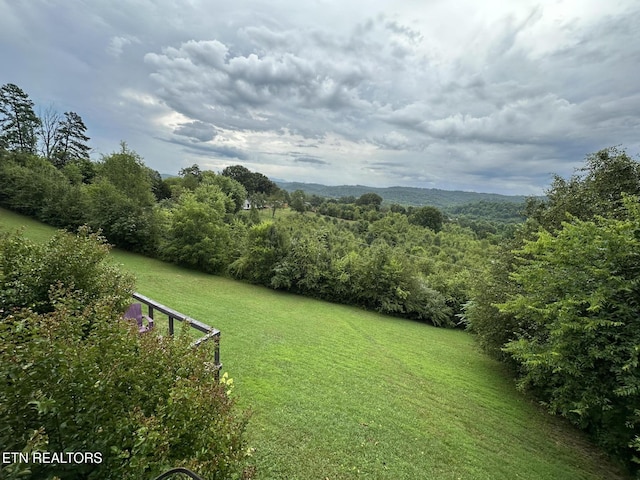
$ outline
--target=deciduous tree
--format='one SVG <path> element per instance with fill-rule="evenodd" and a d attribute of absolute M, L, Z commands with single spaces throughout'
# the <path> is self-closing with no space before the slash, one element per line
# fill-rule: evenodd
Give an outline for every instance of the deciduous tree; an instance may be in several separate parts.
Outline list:
<path fill-rule="evenodd" d="M 273 222 L 263 222 L 249 228 L 247 235 L 245 250 L 241 256 L 230 265 L 231 275 L 265 285 L 270 285 L 277 266 L 285 256 L 288 251 L 289 240 L 282 230 L 277 227 Z"/>
<path fill-rule="evenodd" d="M 38 129 L 41 145 L 40 154 L 48 160 L 52 160 L 53 154 L 56 150 L 57 144 L 56 139 L 61 119 L 59 114 L 51 104 L 39 115 L 40 123 Z"/>
<path fill-rule="evenodd" d="M 209 185 L 203 184 L 193 192 L 187 191 L 181 195 L 177 205 L 171 213 L 170 224 L 165 245 L 162 252 L 167 259 L 183 265 L 194 267 L 205 272 L 218 273 L 224 270 L 228 264 L 231 239 L 229 226 L 225 224 L 227 196 L 215 185 Z"/>
<path fill-rule="evenodd" d="M 155 219 L 155 201 L 149 171 L 138 154 L 128 149 L 124 141 L 121 145 L 121 151 L 105 157 L 98 163 L 96 178 L 87 188 L 89 205 L 88 223 L 96 229 L 101 228 L 109 240 L 120 247 L 145 252 L 151 252 L 155 250 L 158 237 L 157 225 Z"/>
<path fill-rule="evenodd" d="M 276 217 L 275 216 L 276 210 L 283 207 L 287 201 L 288 197 L 288 193 L 285 190 L 277 188 L 268 198 L 267 201 L 271 206 L 272 214 L 272 218 Z"/>
<path fill-rule="evenodd" d="M 412 214 L 409 217 L 409 222 L 431 229 L 435 232 L 439 232 L 442 228 L 444 217 L 441 211 L 434 207 L 430 206 L 424 206 L 413 210 Z"/>
<path fill-rule="evenodd" d="M 381 196 L 375 193 L 371 192 L 370 193 L 366 193 L 362 195 L 357 199 L 355 203 L 359 206 L 370 207 L 378 210 L 383 200 Z"/>
<path fill-rule="evenodd" d="M 231 178 L 226 176 L 216 174 L 211 171 L 202 172 L 202 184 L 215 185 L 220 188 L 220 190 L 228 196 L 232 203 L 231 205 L 227 207 L 227 213 L 232 214 L 239 212 L 243 207 L 247 198 L 247 192 L 243 185 Z"/>
<path fill-rule="evenodd" d="M 547 201 L 530 200 L 527 207 L 527 216 L 533 219 L 546 229 L 557 229 L 561 227 L 562 222 L 568 219 L 567 214 L 576 218 L 586 220 L 598 215 L 609 217 L 615 217 L 624 212 L 622 205 L 622 194 L 640 195 L 640 163 L 628 156 L 624 150 L 613 147 L 588 155 L 584 165 L 569 180 L 556 175 L 551 186 L 546 192 Z"/>
<path fill-rule="evenodd" d="M 306 196 L 303 190 L 297 190 L 290 194 L 291 199 L 290 206 L 292 209 L 302 214 L 306 211 Z"/>
<path fill-rule="evenodd" d="M 250 196 L 256 193 L 261 193 L 268 196 L 274 193 L 278 189 L 277 185 L 264 175 L 258 172 L 253 172 L 241 165 L 228 166 L 222 171 L 222 175 L 232 178 L 242 184 L 246 189 Z"/>

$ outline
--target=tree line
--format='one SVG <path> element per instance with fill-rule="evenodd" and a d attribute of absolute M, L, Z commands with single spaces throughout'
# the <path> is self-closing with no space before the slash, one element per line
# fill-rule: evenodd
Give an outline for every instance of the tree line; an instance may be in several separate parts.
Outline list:
<path fill-rule="evenodd" d="M 20 87 L 10 83 L 0 87 L 0 138 L 0 147 L 10 151 L 29 154 L 37 154 L 39 146 L 42 155 L 56 165 L 60 167 L 72 160 L 89 160 L 90 148 L 87 144 L 89 138 L 86 134 L 87 129 L 80 115 L 73 111 L 64 112 L 63 117 L 50 106 L 41 116 L 36 115 L 33 108 L 34 104 Z"/>
<path fill-rule="evenodd" d="M 475 333 L 485 350 L 512 367 L 521 389 L 532 394 L 551 412 L 562 416 L 589 433 L 597 442 L 626 463 L 637 473 L 640 460 L 640 179 L 640 164 L 618 148 L 609 148 L 587 156 L 585 166 L 569 179 L 556 176 L 547 192 L 547 200 L 530 200 L 526 208 L 527 221 L 487 259 L 481 274 L 475 277 L 469 301 L 464 307 L 463 317 L 469 329 Z"/>
<path fill-rule="evenodd" d="M 343 185 L 333 186 L 309 183 L 279 181 L 278 185 L 290 192 L 297 190 L 303 190 L 310 196 L 326 199 L 357 198 L 366 193 L 374 193 L 382 197 L 386 204 L 396 204 L 406 206 L 415 206 L 430 205 L 443 210 L 448 210 L 454 207 L 481 202 L 502 204 L 507 203 L 523 204 L 528 196 L 522 195 L 506 195 L 487 193 L 445 190 L 432 188 L 424 188 L 396 186 L 383 188 L 358 185 Z"/>
<path fill-rule="evenodd" d="M 147 167 L 141 157 L 123 142 L 119 150 L 92 162 L 73 149 L 64 163 L 37 153 L 32 146 L 24 150 L 15 140 L 15 125 L 23 122 L 7 122 L 2 134 L 7 139 L 0 153 L 0 204 L 58 227 L 74 230 L 83 225 L 100 230 L 113 245 L 211 273 L 227 275 L 276 288 L 442 325 L 456 325 L 462 304 L 468 299 L 470 273 L 492 242 L 478 239 L 472 231 L 445 222 L 442 213 L 433 207 L 422 207 L 400 212 L 381 208 L 381 196 L 369 192 L 353 200 L 353 215 L 349 221 L 327 217 L 321 207 L 315 212 L 309 210 L 304 192 L 287 193 L 262 174 L 238 165 L 227 167 L 220 173 L 202 170 L 196 165 L 182 169 L 179 176 L 163 180 L 159 173 Z M 276 216 L 276 211 L 289 203 L 297 214 Z M 25 115 L 31 105 L 26 96 L 21 96 L 23 108 L 15 116 Z M 266 217 L 260 208 L 269 205 L 271 215 Z"/>
<path fill-rule="evenodd" d="M 116 246 L 215 274 L 224 274 L 271 287 L 417 319 L 440 325 L 454 325 L 467 297 L 469 274 L 487 249 L 494 248 L 490 241 L 478 239 L 471 230 L 447 223 L 439 229 L 426 228 L 410 216 L 389 211 L 383 215 L 371 207 L 372 220 L 347 221 L 307 212 L 273 216 L 254 207 L 244 211 L 245 200 L 267 195 L 260 186 L 250 193 L 251 185 L 234 180 L 226 170 L 219 174 L 194 168 L 184 169 L 179 177 L 162 180 L 158 173 L 146 167 L 138 155 L 122 143 L 120 150 L 90 164 L 90 171 L 82 171 L 74 162 L 59 168 L 43 157 L 0 150 L 0 205 L 34 217 L 55 226 L 73 230 L 83 225 L 99 230 Z"/>

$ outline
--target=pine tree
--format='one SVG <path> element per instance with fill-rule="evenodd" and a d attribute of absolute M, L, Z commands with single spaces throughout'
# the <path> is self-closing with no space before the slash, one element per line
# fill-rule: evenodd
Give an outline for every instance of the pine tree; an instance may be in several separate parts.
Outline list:
<path fill-rule="evenodd" d="M 86 143 L 90 138 L 84 134 L 87 129 L 81 117 L 76 112 L 64 112 L 65 118 L 59 124 L 55 137 L 55 141 L 56 149 L 53 155 L 53 162 L 58 167 L 62 167 L 72 160 L 83 159 L 89 159 L 89 154 L 90 148 Z"/>
<path fill-rule="evenodd" d="M 40 120 L 35 113 L 33 109 L 33 103 L 25 92 L 16 85 L 9 83 L 0 87 L 0 147 L 8 150 L 35 154 L 37 141 L 37 129 L 40 125 Z"/>

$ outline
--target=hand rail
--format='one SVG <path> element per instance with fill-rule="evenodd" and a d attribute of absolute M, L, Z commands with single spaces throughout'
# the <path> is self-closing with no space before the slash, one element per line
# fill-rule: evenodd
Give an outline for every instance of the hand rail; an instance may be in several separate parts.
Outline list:
<path fill-rule="evenodd" d="M 162 480 L 167 478 L 171 475 L 182 473 L 188 476 L 194 480 L 203 480 L 202 478 L 193 472 L 185 468 L 181 467 L 177 467 L 165 472 L 153 480 Z"/>
<path fill-rule="evenodd" d="M 132 293 L 133 298 L 147 305 L 148 309 L 148 315 L 153 321 L 154 309 L 168 316 L 169 324 L 169 334 L 174 335 L 174 320 L 185 322 L 191 327 L 205 334 L 202 338 L 195 340 L 191 345 L 195 347 L 212 338 L 215 343 L 214 355 L 215 375 L 217 380 L 219 380 L 219 373 L 222 367 L 220 360 L 220 330 L 214 328 L 157 302 L 152 299 L 137 292 Z"/>

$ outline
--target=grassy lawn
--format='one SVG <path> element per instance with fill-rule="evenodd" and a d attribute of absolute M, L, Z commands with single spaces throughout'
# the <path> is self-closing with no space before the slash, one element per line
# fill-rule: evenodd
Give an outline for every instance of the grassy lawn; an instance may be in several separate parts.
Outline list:
<path fill-rule="evenodd" d="M 253 412 L 249 428 L 250 443 L 255 449 L 253 460 L 261 480 L 282 479 L 490 479 L 606 479 L 624 478 L 582 435 L 558 419 L 546 415 L 537 406 L 515 391 L 513 383 L 501 366 L 479 351 L 472 336 L 462 331 L 445 330 L 342 306 L 277 292 L 218 277 L 196 273 L 137 255 L 115 250 L 113 260 L 136 275 L 139 292 L 221 330 L 223 368 L 235 380 L 238 402 Z M 53 230 L 0 208 L 0 230 L 26 225 L 26 235 L 39 241 L 48 238 Z"/>

